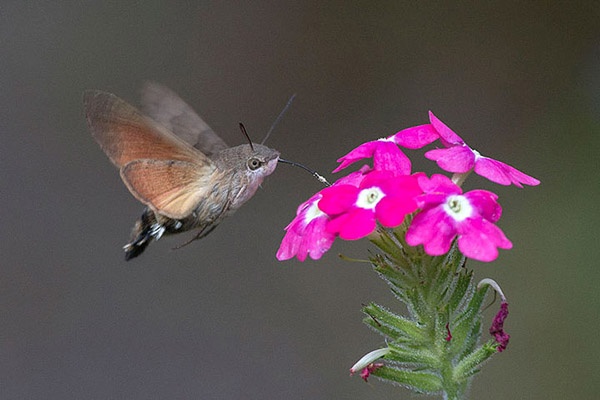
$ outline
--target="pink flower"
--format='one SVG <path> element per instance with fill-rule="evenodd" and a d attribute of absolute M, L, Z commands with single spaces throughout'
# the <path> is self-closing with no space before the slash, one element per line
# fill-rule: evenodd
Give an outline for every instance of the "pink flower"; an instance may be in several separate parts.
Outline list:
<path fill-rule="evenodd" d="M 402 175 L 389 171 L 379 171 L 375 170 L 367 174 L 358 186 L 345 184 L 333 186 L 322 191 L 323 198 L 319 202 L 319 208 L 331 217 L 326 230 L 337 235 L 346 240 L 355 240 L 367 236 L 375 230 L 377 220 L 385 227 L 394 227 L 400 225 L 406 215 L 416 210 L 417 206 L 414 197 L 422 193 L 416 176 Z"/>
<path fill-rule="evenodd" d="M 325 228 L 330 218 L 318 208 L 318 203 L 322 196 L 319 192 L 298 207 L 296 218 L 285 228 L 286 232 L 276 256 L 281 261 L 296 257 L 301 261 L 304 261 L 308 255 L 315 260 L 319 259 L 331 246 L 335 238 L 334 234 L 327 232 Z"/>
<path fill-rule="evenodd" d="M 411 163 L 408 158 L 391 139 L 386 138 L 368 142 L 359 146 L 344 156 L 337 160 L 341 164 L 332 172 L 335 173 L 345 168 L 355 162 L 363 159 L 373 157 L 373 166 L 375 170 L 383 170 L 394 171 L 406 175 L 410 174 L 411 167 Z"/>
<path fill-rule="evenodd" d="M 435 129 L 439 135 L 441 142 L 447 148 L 431 150 L 425 153 L 425 157 L 431 160 L 436 161 L 439 167 L 446 171 L 456 173 L 465 173 L 473 169 L 475 173 L 484 177 L 493 182 L 503 185 L 508 185 L 513 184 L 522 188 L 522 184 L 536 186 L 540 181 L 502 162 L 483 156 L 475 150 L 470 148 L 460 137 L 441 121 L 430 111 L 429 114 L 431 124 Z"/>
<path fill-rule="evenodd" d="M 276 256 L 281 261 L 297 257 L 299 261 L 304 261 L 308 255 L 315 260 L 320 258 L 325 252 L 329 250 L 336 236 L 325 229 L 331 218 L 319 208 L 319 203 L 323 196 L 320 191 L 298 207 L 296 216 L 289 225 L 285 228 L 286 232 Z M 363 178 L 365 173 L 371 169 L 365 165 L 363 168 L 344 177 L 335 182 L 332 187 L 339 185 L 353 185 L 357 186 Z"/>
<path fill-rule="evenodd" d="M 511 248 L 512 244 L 494 223 L 500 218 L 502 210 L 494 193 L 483 190 L 475 190 L 462 194 L 462 190 L 447 177 L 442 175 L 433 175 L 430 180 L 424 176 L 419 176 L 419 184 L 425 193 L 416 199 L 421 210 L 414 218 L 406 234 L 406 242 L 412 246 L 423 244 L 426 253 L 435 256 L 447 253 L 454 238 L 458 236 L 458 246 L 461 252 L 467 257 L 482 261 L 491 261 L 498 257 L 498 247 L 505 249 Z"/>

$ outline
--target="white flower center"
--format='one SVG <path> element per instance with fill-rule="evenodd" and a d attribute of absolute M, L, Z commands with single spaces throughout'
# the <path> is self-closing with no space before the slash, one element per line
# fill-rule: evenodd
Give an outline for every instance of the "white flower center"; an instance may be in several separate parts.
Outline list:
<path fill-rule="evenodd" d="M 359 194 L 356 202 L 356 206 L 361 208 L 368 209 L 374 209 L 378 203 L 386 195 L 383 191 L 377 187 L 373 187 L 366 189 L 362 190 Z"/>
<path fill-rule="evenodd" d="M 325 215 L 318 207 L 318 201 L 316 201 L 311 204 L 306 211 L 304 218 L 305 224 L 309 223 L 313 220 L 324 215 Z"/>
<path fill-rule="evenodd" d="M 446 202 L 443 207 L 445 212 L 455 220 L 459 222 L 464 220 L 472 215 L 473 208 L 466 197 L 462 195 L 452 195 L 447 198 Z"/>
<path fill-rule="evenodd" d="M 471 149 L 471 150 L 475 156 L 475 160 L 477 160 L 482 157 L 480 153 L 476 150 L 475 149 Z"/>

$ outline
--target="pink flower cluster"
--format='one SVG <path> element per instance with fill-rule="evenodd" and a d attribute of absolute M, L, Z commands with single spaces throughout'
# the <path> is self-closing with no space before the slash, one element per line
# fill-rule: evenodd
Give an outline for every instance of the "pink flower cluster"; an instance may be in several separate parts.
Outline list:
<path fill-rule="evenodd" d="M 284 260 L 296 257 L 303 262 L 307 256 L 318 260 L 331 246 L 337 236 L 348 241 L 369 236 L 378 225 L 389 228 L 400 226 L 407 214 L 416 213 L 406 233 L 406 241 L 410 246 L 423 245 L 426 253 L 433 256 L 445 254 L 456 237 L 460 251 L 467 257 L 482 261 L 493 261 L 498 255 L 498 248 L 510 249 L 512 244 L 495 224 L 503 212 L 494 193 L 483 190 L 474 190 L 464 193 L 454 180 L 438 174 L 427 177 L 423 172 L 411 173 L 411 162 L 400 148 L 419 149 L 439 139 L 444 148 L 431 150 L 425 153 L 425 157 L 436 162 L 441 169 L 457 174 L 467 174 L 472 171 L 500 185 L 538 185 L 539 181 L 502 162 L 484 156 L 472 149 L 455 133 L 430 112 L 430 123 L 405 129 L 389 137 L 364 143 L 337 161 L 341 164 L 333 172 L 339 171 L 358 161 L 373 158 L 373 167 L 366 166 L 340 179 L 299 206 L 296 217 L 286 228 L 286 234 L 277 253 L 277 259 Z"/>

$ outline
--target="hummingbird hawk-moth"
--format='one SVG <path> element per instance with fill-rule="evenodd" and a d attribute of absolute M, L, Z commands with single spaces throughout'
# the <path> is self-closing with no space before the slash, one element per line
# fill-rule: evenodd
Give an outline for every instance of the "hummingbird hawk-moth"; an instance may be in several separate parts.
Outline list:
<path fill-rule="evenodd" d="M 121 178 L 133 196 L 147 207 L 133 227 L 130 242 L 124 246 L 126 261 L 139 256 L 153 239 L 158 240 L 164 234 L 174 234 L 197 229 L 197 234 L 180 247 L 209 234 L 226 217 L 232 214 L 253 196 L 265 177 L 273 173 L 280 158 L 280 152 L 260 144 L 252 143 L 229 147 L 182 99 L 169 89 L 156 83 L 146 83 L 142 90 L 142 112 L 113 94 L 95 90 L 84 92 L 84 105 L 87 122 L 93 136 L 114 165 L 119 168 Z"/>

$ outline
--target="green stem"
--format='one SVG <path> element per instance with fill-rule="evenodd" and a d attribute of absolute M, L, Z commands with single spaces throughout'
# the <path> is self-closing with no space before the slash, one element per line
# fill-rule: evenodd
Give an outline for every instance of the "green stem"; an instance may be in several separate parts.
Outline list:
<path fill-rule="evenodd" d="M 384 253 L 370 257 L 374 268 L 389 285 L 396 297 L 407 306 L 410 315 L 406 317 L 397 315 L 385 308 L 372 303 L 366 306 L 363 310 L 367 316 L 363 321 L 383 335 L 388 343 L 383 359 L 387 361 L 383 367 L 372 368 L 372 374 L 386 380 L 397 383 L 421 393 L 442 394 L 444 399 L 465 399 L 470 381 L 483 362 L 496 352 L 492 341 L 477 347 L 481 333 L 481 308 L 488 286 L 477 289 L 473 281 L 473 273 L 465 268 L 465 259 L 454 244 L 447 255 L 435 257 L 426 255 L 421 247 L 408 247 L 403 238 L 402 227 L 395 231 L 382 230 L 371 239 Z"/>

